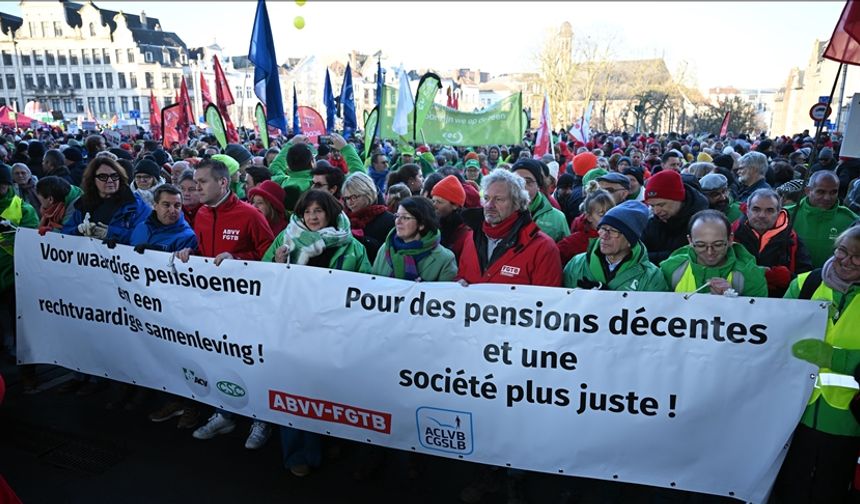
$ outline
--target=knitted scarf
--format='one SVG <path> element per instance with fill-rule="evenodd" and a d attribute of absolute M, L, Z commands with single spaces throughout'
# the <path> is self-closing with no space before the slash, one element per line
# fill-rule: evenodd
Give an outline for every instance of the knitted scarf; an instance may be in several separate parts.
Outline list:
<path fill-rule="evenodd" d="M 491 225 L 484 220 L 482 224 L 482 229 L 485 235 L 491 239 L 501 239 L 507 237 L 520 216 L 520 212 L 513 212 L 510 216 L 498 224 L 494 226 Z"/>
<path fill-rule="evenodd" d="M 417 240 L 409 242 L 405 242 L 396 235 L 396 229 L 392 229 L 386 240 L 385 247 L 385 260 L 392 269 L 394 278 L 409 280 L 415 280 L 419 278 L 418 263 L 430 254 L 434 248 L 438 246 L 442 237 L 439 231 L 429 233 Z"/>
<path fill-rule="evenodd" d="M 338 216 L 336 227 L 329 226 L 314 232 L 308 229 L 302 219 L 295 214 L 292 215 L 289 223 L 284 231 L 284 244 L 290 249 L 290 264 L 307 264 L 310 259 L 319 255 L 329 248 L 333 247 L 337 248 L 348 244 L 352 238 L 348 218 L 342 213 Z"/>
<path fill-rule="evenodd" d="M 44 235 L 46 233 L 55 229 L 62 229 L 66 210 L 66 205 L 62 200 L 42 209 L 42 214 L 40 220 L 38 231 L 40 235 Z"/>
<path fill-rule="evenodd" d="M 368 206 L 350 214 L 349 219 L 353 231 L 362 230 L 379 215 L 389 210 L 385 205 L 374 204 Z"/>
<path fill-rule="evenodd" d="M 833 257 L 830 257 L 825 263 L 822 268 L 822 280 L 827 286 L 843 294 L 847 293 L 850 288 L 853 284 L 845 281 L 838 277 L 832 264 L 837 260 Z"/>

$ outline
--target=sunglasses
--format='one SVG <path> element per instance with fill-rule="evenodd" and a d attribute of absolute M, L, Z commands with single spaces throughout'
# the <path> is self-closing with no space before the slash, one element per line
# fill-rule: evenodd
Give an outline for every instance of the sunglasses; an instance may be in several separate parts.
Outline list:
<path fill-rule="evenodd" d="M 102 182 L 106 182 L 109 180 L 113 181 L 117 181 L 120 179 L 120 175 L 116 173 L 112 173 L 114 174 L 101 174 L 95 175 L 96 179 Z"/>

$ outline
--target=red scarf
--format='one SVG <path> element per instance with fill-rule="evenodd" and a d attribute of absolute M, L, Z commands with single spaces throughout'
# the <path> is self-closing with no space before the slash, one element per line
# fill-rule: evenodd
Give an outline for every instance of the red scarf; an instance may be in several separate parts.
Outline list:
<path fill-rule="evenodd" d="M 352 231 L 362 230 L 372 221 L 381 214 L 387 212 L 388 208 L 384 205 L 380 205 L 371 205 L 355 212 L 349 214 L 350 223 Z"/>
<path fill-rule="evenodd" d="M 510 232 L 520 216 L 520 212 L 514 212 L 512 214 L 497 225 L 491 225 L 485 220 L 482 224 L 482 229 L 486 236 L 494 240 L 505 238 Z"/>
<path fill-rule="evenodd" d="M 62 229 L 66 210 L 65 202 L 60 201 L 55 203 L 47 208 L 43 208 L 38 230 L 39 234 L 42 235 L 55 229 Z"/>

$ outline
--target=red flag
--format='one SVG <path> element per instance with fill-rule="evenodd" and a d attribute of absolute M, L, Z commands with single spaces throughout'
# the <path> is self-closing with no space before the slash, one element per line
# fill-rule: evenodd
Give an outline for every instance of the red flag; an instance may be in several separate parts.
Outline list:
<path fill-rule="evenodd" d="M 313 108 L 306 106 L 299 106 L 297 111 L 300 121 L 302 134 L 308 138 L 310 142 L 316 144 L 320 135 L 326 135 L 326 127 L 325 122 L 320 114 Z"/>
<path fill-rule="evenodd" d="M 202 107 L 204 111 L 210 103 L 214 103 L 211 97 L 207 82 L 202 73 L 200 75 L 200 88 L 202 100 Z"/>
<path fill-rule="evenodd" d="M 150 131 L 153 139 L 157 140 L 161 140 L 161 113 L 157 101 L 154 96 L 153 92 L 151 89 L 150 104 L 150 116 L 149 120 L 150 124 Z"/>
<path fill-rule="evenodd" d="M 239 142 L 239 137 L 235 127 L 232 122 L 227 107 L 235 102 L 225 75 L 218 59 L 217 54 L 214 58 L 215 82 L 217 106 L 224 120 L 228 143 L 235 143 Z"/>
<path fill-rule="evenodd" d="M 182 77 L 179 102 L 183 105 L 184 113 L 182 119 L 184 125 L 187 130 L 191 125 L 196 124 L 190 98 L 189 95 L 186 82 L 184 77 Z"/>
<path fill-rule="evenodd" d="M 724 119 L 722 123 L 719 136 L 721 137 L 725 137 L 727 135 L 731 112 L 727 111 L 724 117 Z"/>
<path fill-rule="evenodd" d="M 453 95 L 453 91 L 450 85 L 447 89 L 447 99 L 446 106 L 450 108 L 455 108 L 455 103 Z"/>
<path fill-rule="evenodd" d="M 546 154 L 552 154 L 552 143 L 549 107 L 548 100 L 548 96 L 545 94 L 540 120 L 533 152 L 533 156 L 535 159 L 539 159 Z"/>
<path fill-rule="evenodd" d="M 188 141 L 187 129 L 183 129 L 180 125 L 183 107 L 177 103 L 164 108 L 162 111 L 162 122 L 163 138 L 162 143 L 164 147 L 168 149 L 172 148 L 175 143 L 184 144 Z"/>
<path fill-rule="evenodd" d="M 860 65 L 860 2 L 848 0 L 843 10 L 840 18 L 834 30 L 823 56 L 826 58 L 846 64 Z"/>

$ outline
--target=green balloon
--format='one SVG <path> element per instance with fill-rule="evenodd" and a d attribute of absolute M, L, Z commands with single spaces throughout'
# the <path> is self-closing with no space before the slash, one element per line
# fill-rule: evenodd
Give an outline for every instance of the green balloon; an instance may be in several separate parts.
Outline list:
<path fill-rule="evenodd" d="M 305 19 L 301 16 L 296 16 L 294 20 L 294 26 L 298 29 L 300 30 L 304 28 L 305 24 Z"/>

